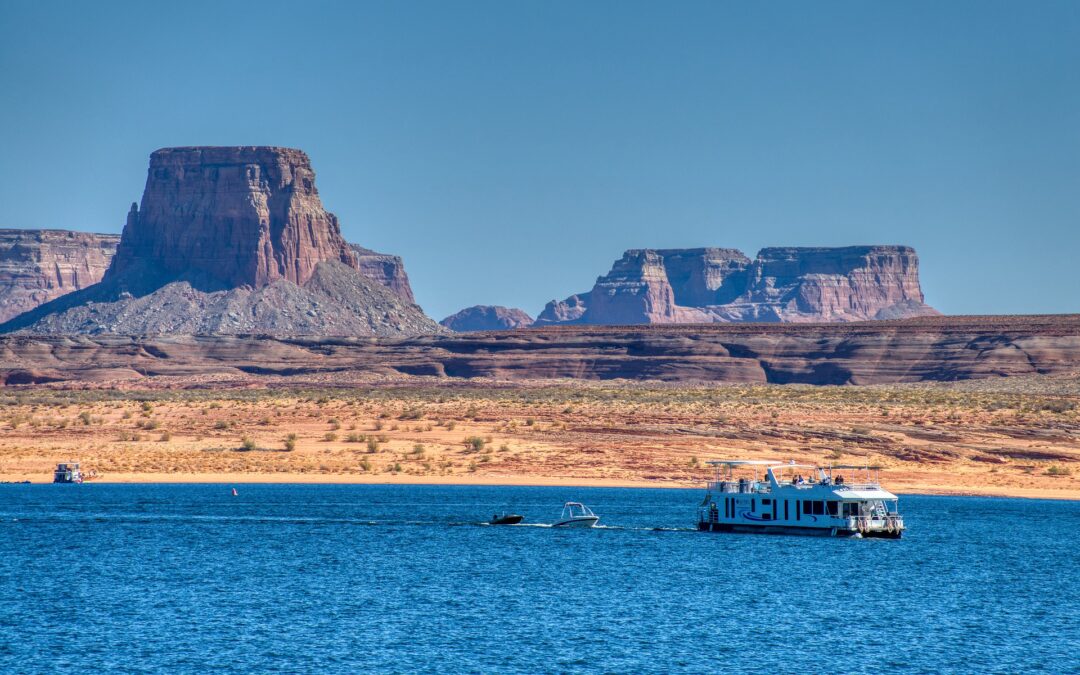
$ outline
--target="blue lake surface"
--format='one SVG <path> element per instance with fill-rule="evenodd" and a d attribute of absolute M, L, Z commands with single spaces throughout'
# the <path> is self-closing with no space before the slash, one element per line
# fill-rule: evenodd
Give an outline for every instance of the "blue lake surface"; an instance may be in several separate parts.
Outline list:
<path fill-rule="evenodd" d="M 1005 499 L 914 496 L 900 498 L 910 532 L 900 541 L 699 533 L 692 529 L 701 492 L 680 490 L 427 486 L 240 485 L 236 498 L 225 485 L 0 485 L 0 672 L 147 671 L 190 672 L 365 672 L 708 672 L 1080 672 L 1080 503 Z M 603 518 L 597 530 L 562 530 L 536 526 L 496 527 L 479 524 L 498 510 L 521 512 L 530 523 L 552 522 L 569 499 L 584 501 Z"/>

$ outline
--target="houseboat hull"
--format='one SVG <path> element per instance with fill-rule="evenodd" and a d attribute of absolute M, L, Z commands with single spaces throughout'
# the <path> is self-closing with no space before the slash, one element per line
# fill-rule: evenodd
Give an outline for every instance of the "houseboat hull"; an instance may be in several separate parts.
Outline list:
<path fill-rule="evenodd" d="M 595 526 L 599 519 L 599 517 L 585 517 L 581 518 L 576 518 L 558 522 L 553 524 L 552 527 L 565 528 L 591 528 Z"/>
<path fill-rule="evenodd" d="M 900 539 L 903 531 L 860 531 L 844 528 L 825 528 L 787 525 L 763 525 L 714 522 L 700 521 L 698 525 L 698 531 L 709 532 L 744 533 L 805 536 L 828 537 L 848 537 Z"/>

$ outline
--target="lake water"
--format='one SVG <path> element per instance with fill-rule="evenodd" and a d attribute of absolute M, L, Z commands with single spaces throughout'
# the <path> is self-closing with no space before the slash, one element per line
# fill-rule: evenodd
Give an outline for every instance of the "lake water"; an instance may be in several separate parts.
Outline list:
<path fill-rule="evenodd" d="M 676 490 L 414 486 L 239 485 L 234 498 L 228 485 L 0 485 L 0 672 L 105 670 L 191 672 L 221 671 L 438 672 L 560 671 L 959 672 L 1077 672 L 1080 668 L 1080 503 L 1004 499 L 912 496 L 900 501 L 910 532 L 900 541 L 699 533 L 692 530 L 700 492 Z M 589 531 L 479 525 L 498 509 L 524 513 L 527 522 L 553 522 L 566 499 L 585 501 L 606 527 Z"/>

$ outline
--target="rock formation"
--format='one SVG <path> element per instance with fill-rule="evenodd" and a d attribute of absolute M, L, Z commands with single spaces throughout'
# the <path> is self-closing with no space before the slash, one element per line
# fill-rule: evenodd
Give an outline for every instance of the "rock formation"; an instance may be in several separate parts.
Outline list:
<path fill-rule="evenodd" d="M 342 237 L 336 216 L 322 209 L 308 157 L 299 150 L 272 147 L 168 148 L 153 152 L 141 206 L 133 205 L 112 263 L 100 283 L 49 302 L 0 326 L 0 330 L 50 334 L 95 333 L 157 334 L 162 333 L 254 333 L 334 335 L 394 335 L 436 332 L 443 330 L 408 299 L 361 274 L 357 256 Z"/>
<path fill-rule="evenodd" d="M 306 153 L 298 150 L 273 147 L 187 147 L 162 149 L 152 153 L 141 208 L 133 204 L 109 275 L 122 275 L 132 267 L 149 261 L 167 273 L 203 273 L 230 287 L 244 286 L 263 287 L 281 278 L 299 285 L 310 279 L 318 262 L 335 260 L 358 269 L 357 259 L 341 235 L 337 217 L 324 210 L 314 183 L 315 176 Z"/>
<path fill-rule="evenodd" d="M 918 276 L 918 258 L 913 248 L 902 246 L 857 246 L 838 248 L 766 248 L 752 261 L 737 250 L 713 248 L 689 249 L 629 249 L 607 275 L 599 278 L 591 291 L 561 301 L 551 301 L 537 319 L 537 325 L 558 324 L 627 325 L 638 324 L 737 322 L 844 322 L 877 319 L 894 319 L 938 314 L 924 302 Z"/>
<path fill-rule="evenodd" d="M 521 309 L 498 306 L 476 305 L 462 310 L 443 319 L 440 324 L 456 332 L 488 331 L 497 330 L 510 330 L 530 326 L 534 319 Z"/>
<path fill-rule="evenodd" d="M 0 231 L 0 323 L 67 293 L 87 287 L 100 281 L 109 265 L 119 239 L 117 235 L 55 230 L 28 230 L 6 229 Z"/>
<path fill-rule="evenodd" d="M 361 274 L 390 289 L 409 302 L 416 302 L 404 266 L 402 258 L 395 255 L 379 253 L 355 244 L 348 244 L 356 256 Z"/>

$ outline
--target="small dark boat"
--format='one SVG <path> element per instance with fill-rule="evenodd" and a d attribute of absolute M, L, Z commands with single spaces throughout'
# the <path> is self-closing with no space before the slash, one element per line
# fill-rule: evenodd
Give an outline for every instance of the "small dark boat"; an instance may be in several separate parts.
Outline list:
<path fill-rule="evenodd" d="M 521 523 L 523 519 L 523 515 L 512 514 L 498 515 L 496 513 L 488 523 L 492 525 L 513 525 Z"/>

